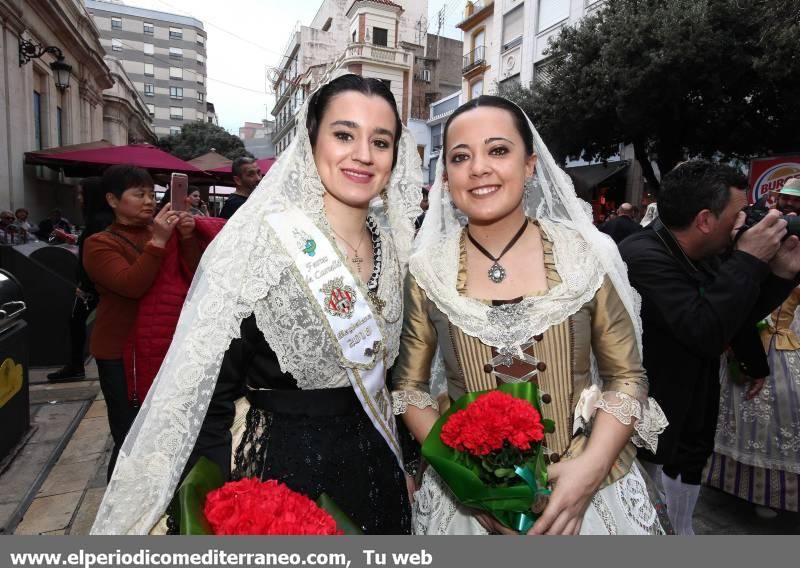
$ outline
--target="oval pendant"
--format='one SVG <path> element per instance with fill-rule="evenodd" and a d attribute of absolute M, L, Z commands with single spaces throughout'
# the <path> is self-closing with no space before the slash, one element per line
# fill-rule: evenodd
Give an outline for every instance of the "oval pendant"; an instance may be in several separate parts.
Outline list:
<path fill-rule="evenodd" d="M 506 276 L 506 272 L 504 268 L 496 262 L 488 269 L 488 275 L 489 279 L 495 283 L 501 283 Z"/>

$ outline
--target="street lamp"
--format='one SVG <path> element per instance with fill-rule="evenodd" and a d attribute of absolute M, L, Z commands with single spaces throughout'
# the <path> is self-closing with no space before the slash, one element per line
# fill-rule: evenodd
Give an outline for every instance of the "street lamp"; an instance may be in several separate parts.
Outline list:
<path fill-rule="evenodd" d="M 72 66 L 66 63 L 61 49 L 55 46 L 46 46 L 38 45 L 26 40 L 20 39 L 19 48 L 19 66 L 21 67 L 33 59 L 40 58 L 47 53 L 54 55 L 58 59 L 49 65 L 54 73 L 56 87 L 62 91 L 69 88 Z"/>

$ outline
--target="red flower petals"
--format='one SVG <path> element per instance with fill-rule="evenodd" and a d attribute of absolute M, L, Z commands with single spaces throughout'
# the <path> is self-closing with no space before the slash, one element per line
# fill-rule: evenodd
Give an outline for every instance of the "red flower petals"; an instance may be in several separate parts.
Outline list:
<path fill-rule="evenodd" d="M 208 494 L 203 512 L 214 533 L 218 535 L 340 535 L 344 533 L 339 530 L 333 517 L 309 498 L 290 489 L 286 485 L 275 480 L 262 482 L 254 477 L 233 482 L 229 482 Z"/>
<path fill-rule="evenodd" d="M 539 412 L 529 403 L 500 391 L 491 391 L 479 397 L 465 408 L 452 414 L 443 427 L 441 433 L 442 442 L 453 449 L 476 456 L 484 456 L 503 448 L 506 443 L 521 450 L 528 450 L 544 439 L 544 429 Z"/>

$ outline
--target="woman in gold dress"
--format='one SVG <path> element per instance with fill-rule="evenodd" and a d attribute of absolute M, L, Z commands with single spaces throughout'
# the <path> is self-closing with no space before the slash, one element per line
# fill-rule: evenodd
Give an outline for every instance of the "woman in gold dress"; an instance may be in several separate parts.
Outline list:
<path fill-rule="evenodd" d="M 536 381 L 541 389 L 544 417 L 555 420 L 556 430 L 545 439 L 553 494 L 531 534 L 656 534 L 663 532 L 635 462 L 635 443 L 653 448 L 666 420 L 655 402 L 647 398 L 648 386 L 640 355 L 641 334 L 636 299 L 613 243 L 592 226 L 588 209 L 580 204 L 565 173 L 558 168 L 530 122 L 518 107 L 500 97 L 480 96 L 456 110 L 445 125 L 443 153 L 430 199 L 430 208 L 412 256 L 405 294 L 405 317 L 400 353 L 393 375 L 393 407 L 421 443 L 447 405 L 465 393 L 495 388 L 499 382 Z M 414 500 L 414 531 L 426 534 L 475 534 L 507 530 L 486 514 L 477 514 L 459 505 L 430 467 Z M 442 352 L 447 388 L 438 398 L 430 390 L 430 370 L 437 348 Z M 456 209 L 469 220 L 465 228 L 458 222 Z"/>

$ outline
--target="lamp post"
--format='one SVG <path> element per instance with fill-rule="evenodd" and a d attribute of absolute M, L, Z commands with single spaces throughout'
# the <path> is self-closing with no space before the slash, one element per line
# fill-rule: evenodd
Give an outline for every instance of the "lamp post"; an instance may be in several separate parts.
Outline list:
<path fill-rule="evenodd" d="M 53 55 L 58 59 L 49 65 L 54 73 L 55 84 L 57 88 L 62 91 L 68 88 L 71 77 L 72 66 L 66 63 L 61 49 L 55 46 L 46 46 L 38 45 L 24 39 L 20 39 L 19 48 L 19 66 L 21 67 L 33 59 L 39 58 L 48 53 Z"/>

